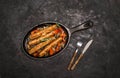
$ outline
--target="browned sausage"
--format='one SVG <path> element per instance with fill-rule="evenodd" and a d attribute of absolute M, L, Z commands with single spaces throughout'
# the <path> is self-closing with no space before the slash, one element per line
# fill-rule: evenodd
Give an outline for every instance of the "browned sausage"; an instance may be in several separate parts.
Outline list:
<path fill-rule="evenodd" d="M 38 44 L 29 50 L 29 54 L 31 54 L 37 51 L 41 48 L 45 46 L 54 40 L 55 40 L 55 37 L 53 37 L 48 40 L 44 42 Z"/>
<path fill-rule="evenodd" d="M 41 35 L 45 35 L 50 32 L 57 28 L 57 25 L 53 25 L 49 27 L 47 27 L 44 29 L 34 34 L 32 34 L 28 37 L 31 39 L 34 39 L 40 37 Z"/>
<path fill-rule="evenodd" d="M 28 45 L 32 46 L 30 45 L 34 45 L 40 42 L 41 42 L 41 40 L 49 37 L 54 35 L 54 31 L 51 32 L 46 35 L 42 37 L 40 37 L 36 39 L 30 41 L 29 40 Z"/>
<path fill-rule="evenodd" d="M 48 50 L 49 52 L 50 48 L 57 44 L 57 43 L 62 41 L 62 37 L 59 37 L 59 38 L 55 40 L 47 46 L 44 48 L 46 49 L 44 49 L 39 53 L 39 57 L 40 57 L 44 56 L 47 52 Z"/>

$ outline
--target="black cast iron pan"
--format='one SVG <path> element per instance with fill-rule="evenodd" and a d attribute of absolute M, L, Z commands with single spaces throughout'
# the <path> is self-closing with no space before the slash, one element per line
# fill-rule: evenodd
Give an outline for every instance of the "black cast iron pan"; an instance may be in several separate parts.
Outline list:
<path fill-rule="evenodd" d="M 72 28 L 70 28 L 70 29 L 63 25 L 59 23 L 55 22 L 49 22 L 40 24 L 32 28 L 25 36 L 23 41 L 23 45 L 22 46 L 25 54 L 29 57 L 35 59 L 45 58 L 52 57 L 62 52 L 63 52 L 63 51 L 67 46 L 68 45 L 70 40 L 71 34 L 78 31 L 87 29 L 92 27 L 93 26 L 93 22 L 90 20 L 84 22 L 83 23 Z M 28 37 L 30 34 L 30 32 L 37 28 L 40 28 L 44 26 L 56 24 L 56 23 L 59 24 L 60 28 L 61 26 L 62 28 L 63 29 L 67 36 L 66 38 L 66 42 L 64 48 L 63 48 L 60 50 L 55 54 L 51 56 L 45 57 L 37 57 L 31 56 L 28 52 L 26 45 L 27 43 Z"/>

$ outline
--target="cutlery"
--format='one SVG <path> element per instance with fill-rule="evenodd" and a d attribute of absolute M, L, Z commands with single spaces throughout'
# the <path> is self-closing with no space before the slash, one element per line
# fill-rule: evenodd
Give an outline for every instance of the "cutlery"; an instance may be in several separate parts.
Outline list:
<path fill-rule="evenodd" d="M 94 39 L 92 39 L 88 41 L 84 48 L 82 52 L 79 56 L 78 58 L 75 62 L 71 68 L 71 70 L 74 70 L 76 66 L 80 60 L 83 56 L 84 54 L 90 46 L 92 44 L 93 40 Z"/>
<path fill-rule="evenodd" d="M 79 41 L 77 43 L 77 48 L 74 53 L 70 62 L 68 66 L 68 69 L 69 71 L 75 58 L 79 49 L 82 45 L 83 43 Z"/>

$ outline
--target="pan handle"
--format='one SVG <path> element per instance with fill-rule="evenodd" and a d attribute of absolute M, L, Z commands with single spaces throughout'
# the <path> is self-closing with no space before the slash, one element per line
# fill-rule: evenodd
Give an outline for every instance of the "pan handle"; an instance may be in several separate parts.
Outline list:
<path fill-rule="evenodd" d="M 74 32 L 86 29 L 93 27 L 93 22 L 90 20 L 89 20 L 85 22 L 72 28 L 70 30 L 71 33 L 75 33 Z"/>

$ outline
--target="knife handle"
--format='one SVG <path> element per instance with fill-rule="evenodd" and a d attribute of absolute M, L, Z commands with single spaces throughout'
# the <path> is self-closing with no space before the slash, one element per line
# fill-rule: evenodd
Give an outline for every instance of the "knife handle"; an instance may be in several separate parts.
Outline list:
<path fill-rule="evenodd" d="M 76 66 L 83 56 L 85 54 L 81 53 L 80 55 L 71 68 L 71 70 L 74 70 Z"/>

